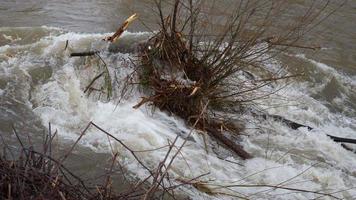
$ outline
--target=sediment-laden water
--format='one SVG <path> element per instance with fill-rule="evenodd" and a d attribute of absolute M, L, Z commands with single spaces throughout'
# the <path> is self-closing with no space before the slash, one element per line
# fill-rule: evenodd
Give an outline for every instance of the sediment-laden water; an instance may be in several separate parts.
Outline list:
<path fill-rule="evenodd" d="M 135 90 L 129 99 L 121 103 L 115 101 L 98 101 L 98 96 L 93 95 L 89 97 L 82 92 L 92 78 L 99 72 L 97 58 L 71 58 L 68 53 L 75 51 L 98 50 L 112 72 L 120 78 L 131 72 L 129 59 L 134 57 L 132 50 L 133 46 L 151 35 L 143 26 L 136 25 L 119 40 L 120 46 L 114 52 L 102 39 L 115 29 L 120 22 L 134 11 L 150 18 L 147 2 L 133 1 L 3 1 L 0 6 L 0 134 L 15 145 L 15 138 L 12 132 L 12 123 L 21 132 L 27 132 L 34 135 L 35 140 L 40 140 L 42 131 L 51 123 L 53 128 L 58 130 L 59 140 L 64 144 L 71 144 L 90 121 L 95 123 L 136 150 L 153 149 L 167 145 L 167 140 L 174 140 L 177 134 L 183 137 L 191 130 L 179 119 L 157 110 L 153 113 L 150 107 L 131 109 L 143 94 Z M 326 134 L 343 137 L 356 138 L 356 25 L 356 4 L 352 1 L 329 19 L 310 37 L 313 43 L 319 43 L 323 48 L 316 52 L 306 50 L 284 55 L 268 65 L 272 69 L 285 64 L 291 70 L 304 70 L 306 75 L 269 98 L 256 103 L 254 108 L 292 120 L 316 128 L 312 130 L 305 128 L 294 130 L 280 122 L 258 118 L 248 112 L 234 116 L 246 126 L 242 143 L 245 149 L 253 154 L 255 158 L 245 161 L 240 160 L 221 147 L 217 147 L 214 141 L 209 140 L 206 153 L 204 140 L 200 134 L 194 133 L 180 155 L 176 159 L 170 172 L 176 177 L 189 179 L 210 172 L 205 178 L 211 180 L 214 185 L 263 185 L 268 184 L 331 193 L 343 199 L 356 199 L 356 154 L 346 150 L 326 136 Z M 251 199 L 313 199 L 320 196 L 311 193 L 250 187 L 232 187 L 234 193 L 240 193 Z M 91 128 L 79 144 L 89 149 L 93 157 L 112 152 L 107 138 L 97 130 Z M 119 153 L 121 160 L 134 177 L 143 178 L 148 175 L 124 148 L 118 144 L 112 144 Z M 154 166 L 162 160 L 168 150 L 164 148 L 150 152 L 140 153 L 140 157 L 148 166 Z M 188 194 L 194 199 L 218 199 L 231 197 L 217 196 L 213 197 L 191 187 L 184 187 L 181 191 Z M 67 39 L 70 43 L 65 50 Z"/>

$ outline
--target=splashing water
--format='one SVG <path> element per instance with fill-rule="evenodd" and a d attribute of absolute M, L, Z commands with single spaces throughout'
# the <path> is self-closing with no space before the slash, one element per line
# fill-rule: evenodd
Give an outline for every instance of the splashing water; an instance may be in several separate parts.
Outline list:
<path fill-rule="evenodd" d="M 246 187 L 242 185 L 270 185 L 331 193 L 339 198 L 350 199 L 356 198 L 356 155 L 344 149 L 324 134 L 356 138 L 356 121 L 353 117 L 355 112 L 350 101 L 350 105 L 343 103 L 349 99 L 354 98 L 355 78 L 338 72 L 333 68 L 308 58 L 303 55 L 296 55 L 296 59 L 302 59 L 314 66 L 314 70 L 324 74 L 321 86 L 313 86 L 306 82 L 298 82 L 291 84 L 268 99 L 258 102 L 257 107 L 271 114 L 275 114 L 316 128 L 310 131 L 305 128 L 294 130 L 282 123 L 271 119 L 263 120 L 247 113 L 235 117 L 247 122 L 242 144 L 247 151 L 253 154 L 255 158 L 245 161 L 240 160 L 208 138 L 207 150 L 202 135 L 195 131 L 180 154 L 175 160 L 170 172 L 175 178 L 190 179 L 209 172 L 203 179 L 210 180 L 209 187 L 217 191 L 243 196 L 249 199 L 309 199 L 321 196 L 316 194 L 257 186 Z M 93 95 L 89 97 L 82 92 L 95 72 L 99 71 L 90 59 L 68 57 L 70 51 L 102 50 L 100 54 L 107 63 L 111 71 L 122 77 L 131 71 L 124 62 L 135 56 L 130 51 L 132 45 L 148 37 L 149 33 L 125 33 L 119 41 L 121 46 L 117 51 L 109 52 L 109 46 L 101 40 L 105 34 L 88 34 L 68 32 L 57 28 L 41 27 L 39 28 L 0 28 L 0 35 L 12 36 L 13 40 L 0 47 L 0 78 L 1 120 L 19 119 L 20 123 L 30 119 L 29 124 L 36 124 L 37 128 L 46 127 L 50 123 L 58 131 L 60 139 L 65 142 L 76 140 L 86 125 L 92 121 L 122 141 L 134 150 L 147 150 L 162 147 L 179 135 L 178 145 L 182 144 L 184 138 L 190 131 L 183 121 L 158 110 L 152 112 L 149 106 L 138 109 L 131 108 L 139 101 L 141 94 L 138 90 L 127 100 L 119 104 L 115 101 L 98 101 Z M 91 148 L 94 152 L 111 153 L 111 148 L 108 139 L 96 129 L 90 129 L 79 144 Z M 123 147 L 112 142 L 114 149 L 120 153 L 121 160 L 134 177 L 145 178 L 148 174 Z M 342 112 L 332 112 L 326 99 L 317 99 L 314 95 L 324 91 L 331 79 L 337 82 L 342 93 L 331 100 L 334 105 L 349 110 L 348 114 Z M 144 152 L 137 154 L 148 166 L 155 167 L 165 156 L 167 147 L 153 151 Z M 196 199 L 227 199 L 235 197 L 222 195 L 210 196 L 195 188 L 186 186 L 183 191 Z M 30 39 L 24 35 L 30 32 L 37 36 Z M 5 134 L 9 129 L 4 126 L 0 131 Z M 69 39 L 69 47 L 64 51 L 65 43 Z"/>

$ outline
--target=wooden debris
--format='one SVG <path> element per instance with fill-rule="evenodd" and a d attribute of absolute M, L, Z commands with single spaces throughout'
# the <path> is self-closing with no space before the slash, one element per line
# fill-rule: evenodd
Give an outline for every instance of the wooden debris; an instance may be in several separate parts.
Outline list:
<path fill-rule="evenodd" d="M 216 139 L 222 143 L 231 150 L 237 154 L 240 158 L 244 160 L 253 158 L 253 156 L 244 150 L 242 146 L 236 143 L 222 134 L 222 133 L 215 129 L 210 126 L 209 125 L 206 129 L 209 135 Z"/>
<path fill-rule="evenodd" d="M 304 127 L 308 129 L 309 131 L 314 129 L 313 127 L 301 124 L 287 119 L 283 117 L 278 115 L 274 115 L 262 114 L 263 115 L 258 115 L 260 116 L 264 118 L 264 119 L 271 118 L 274 120 L 279 121 L 285 124 L 291 128 L 295 130 L 301 127 Z M 332 135 L 326 134 L 327 136 L 335 142 L 339 143 L 343 143 L 356 144 L 356 139 L 349 138 L 337 137 Z M 354 152 L 355 150 L 349 147 L 344 144 L 340 145 L 345 149 Z"/>
<path fill-rule="evenodd" d="M 96 55 L 99 51 L 89 51 L 87 52 L 78 52 L 72 53 L 71 52 L 70 57 L 79 57 L 92 56 Z"/>
<path fill-rule="evenodd" d="M 107 37 L 102 40 L 106 41 L 115 42 L 116 39 L 121 36 L 121 35 L 128 27 L 134 20 L 138 18 L 138 16 L 136 13 L 134 14 L 127 19 L 117 30 L 112 36 Z"/>
<path fill-rule="evenodd" d="M 194 88 L 191 94 L 189 95 L 190 97 L 194 95 L 200 88 L 201 87 L 194 87 Z"/>
<path fill-rule="evenodd" d="M 66 40 L 64 51 L 68 48 L 69 42 L 69 40 Z"/>

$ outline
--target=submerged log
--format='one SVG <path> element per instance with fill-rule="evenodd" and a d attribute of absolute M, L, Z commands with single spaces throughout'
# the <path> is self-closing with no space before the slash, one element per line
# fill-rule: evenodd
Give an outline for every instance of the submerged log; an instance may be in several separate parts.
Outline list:
<path fill-rule="evenodd" d="M 253 158 L 249 153 L 245 151 L 241 145 L 237 144 L 230 139 L 225 136 L 219 131 L 211 127 L 206 127 L 206 130 L 210 136 L 216 139 L 225 145 L 231 150 L 237 154 L 238 156 L 244 160 L 248 159 Z"/>
<path fill-rule="evenodd" d="M 271 118 L 277 121 L 279 121 L 287 125 L 291 128 L 295 130 L 301 127 L 304 127 L 308 129 L 309 131 L 314 129 L 314 128 L 309 126 L 298 123 L 287 119 L 283 117 L 278 115 L 274 115 L 262 114 L 263 115 L 259 115 L 265 119 L 270 118 Z M 335 142 L 339 143 L 343 143 L 356 144 L 356 139 L 339 137 L 327 134 L 325 134 Z M 349 147 L 344 144 L 340 145 L 345 149 L 350 151 L 355 152 L 355 149 L 353 149 Z"/>
<path fill-rule="evenodd" d="M 315 129 L 309 126 L 297 123 L 293 121 L 287 119 L 281 116 L 277 115 L 261 114 L 263 115 L 257 115 L 259 116 L 266 120 L 266 119 L 271 118 L 276 121 L 279 121 L 287 125 L 294 130 L 299 129 L 297 128 L 304 127 L 309 129 L 307 130 L 310 130 Z"/>
<path fill-rule="evenodd" d="M 332 140 L 336 142 L 343 143 L 356 144 L 356 139 L 346 138 L 338 137 L 327 134 L 326 135 L 332 139 Z"/>

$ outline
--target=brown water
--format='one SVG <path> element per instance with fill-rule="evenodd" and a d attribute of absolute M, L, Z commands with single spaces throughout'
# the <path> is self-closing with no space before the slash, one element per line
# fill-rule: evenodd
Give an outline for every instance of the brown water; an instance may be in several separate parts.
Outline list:
<path fill-rule="evenodd" d="M 171 132 L 183 132 L 188 129 L 178 120 L 160 113 L 155 117 L 143 111 L 132 111 L 130 103 L 118 106 L 120 113 L 113 112 L 115 105 L 93 102 L 83 97 L 82 91 L 83 83 L 79 83 L 87 78 L 84 70 L 74 71 L 83 67 L 83 63 L 68 58 L 64 50 L 64 42 L 68 39 L 75 49 L 86 49 L 104 48 L 105 44 L 99 42 L 105 33 L 113 32 L 125 18 L 133 13 L 140 14 L 140 23 L 134 23 L 128 30 L 134 34 L 123 36 L 121 43 L 127 46 L 143 38 L 138 32 L 154 29 L 157 23 L 151 0 L 0 0 L 0 134 L 13 145 L 17 144 L 12 133 L 12 123 L 22 133 L 27 132 L 35 136 L 34 140 L 41 141 L 43 128 L 50 122 L 58 129 L 63 141 L 73 141 L 81 129 L 91 120 L 97 121 L 133 146 L 139 148 L 150 149 L 165 145 L 166 138 L 175 137 Z M 250 137 L 245 139 L 252 145 L 244 147 L 256 155 L 256 159 L 246 163 L 245 167 L 241 168 L 224 163 L 210 155 L 206 159 L 211 163 L 212 178 L 227 179 L 231 177 L 238 179 L 244 176 L 244 173 L 251 174 L 261 166 L 274 167 L 276 163 L 289 168 L 281 172 L 281 177 L 293 176 L 306 166 L 312 166 L 315 160 L 323 160 L 334 167 L 316 167 L 311 176 L 304 179 L 314 179 L 312 184 L 304 187 L 327 187 L 333 183 L 340 189 L 356 185 L 356 156 L 343 151 L 341 147 L 318 134 L 329 134 L 356 138 L 356 0 L 349 0 L 346 5 L 339 10 L 313 31 L 306 41 L 307 45 L 319 45 L 323 48 L 317 51 L 297 49 L 288 55 L 283 55 L 278 59 L 292 71 L 304 71 L 306 76 L 297 83 L 286 89 L 287 95 L 295 96 L 298 105 L 279 109 L 271 109 L 271 113 L 276 113 L 297 121 L 309 124 L 317 128 L 316 136 L 302 136 L 304 132 L 296 132 L 271 121 L 264 127 L 276 136 L 273 140 L 253 131 L 255 127 L 251 128 Z M 73 161 L 69 164 L 84 174 L 87 169 L 94 171 L 86 165 L 82 165 L 83 159 L 93 163 L 102 162 L 102 152 L 108 152 L 105 145 L 97 147 L 100 142 L 107 142 L 93 130 L 78 151 L 78 162 Z M 194 169 L 202 174 L 207 164 L 200 159 L 206 156 L 202 148 L 198 148 L 199 138 L 194 139 L 198 142 L 187 149 Z M 122 64 L 118 60 L 128 55 L 116 54 L 112 58 L 109 54 L 104 57 L 111 66 Z M 251 180 L 252 183 L 272 182 L 278 178 L 271 174 Z M 182 171 L 185 160 L 181 158 L 173 171 L 181 176 L 186 173 Z M 147 155 L 147 163 L 154 162 L 165 152 Z M 293 148 L 297 153 L 286 156 L 289 160 L 278 159 Z M 126 167 L 135 173 L 141 172 L 129 161 Z M 229 1 L 219 1 L 225 8 L 234 3 L 234 0 Z M 306 161 L 296 157 L 300 154 L 311 157 L 311 161 Z M 353 199 L 353 193 L 343 194 L 345 199 Z M 274 146 L 270 157 L 264 155 L 268 153 L 269 145 Z M 303 6 L 304 1 L 290 1 Z M 299 199 L 294 196 L 288 196 L 287 199 Z M 105 165 L 97 164 L 100 169 Z M 277 103 L 272 100 L 270 106 Z M 320 174 L 327 173 L 326 178 Z"/>

